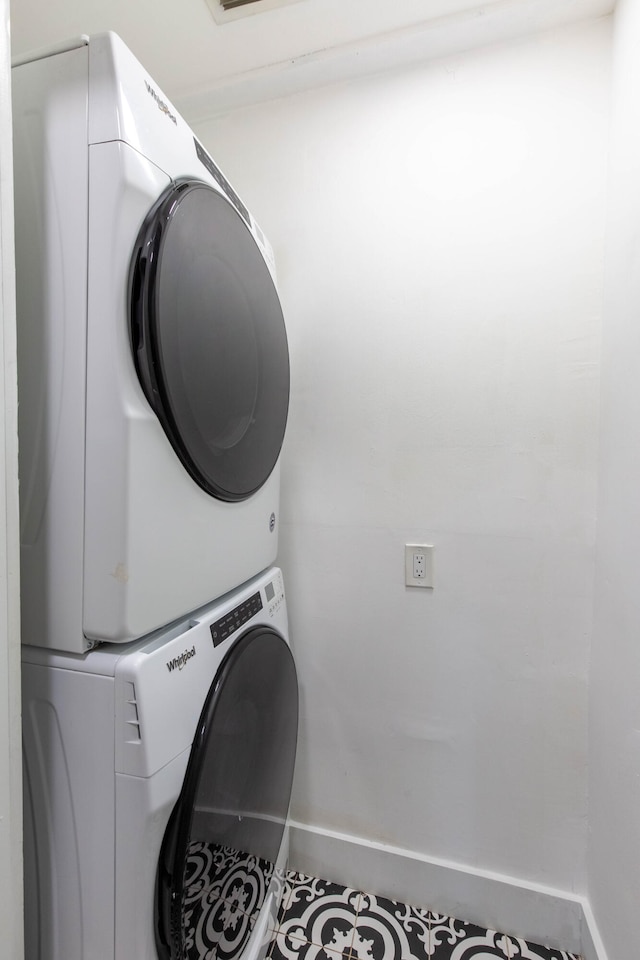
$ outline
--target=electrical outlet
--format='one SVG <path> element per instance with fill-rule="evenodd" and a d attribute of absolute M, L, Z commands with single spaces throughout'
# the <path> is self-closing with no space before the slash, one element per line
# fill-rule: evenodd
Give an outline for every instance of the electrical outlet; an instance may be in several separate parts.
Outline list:
<path fill-rule="evenodd" d="M 426 560 L 424 552 L 413 552 L 413 578 L 416 579 L 422 580 L 426 578 Z"/>
<path fill-rule="evenodd" d="M 405 544 L 405 586 L 433 588 L 433 545 Z"/>

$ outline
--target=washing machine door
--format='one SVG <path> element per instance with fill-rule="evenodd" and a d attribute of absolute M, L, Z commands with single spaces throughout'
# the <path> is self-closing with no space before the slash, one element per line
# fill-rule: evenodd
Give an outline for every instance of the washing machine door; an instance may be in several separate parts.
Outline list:
<path fill-rule="evenodd" d="M 148 214 L 138 236 L 130 272 L 130 333 L 136 369 L 145 394 L 181 462 L 196 483 L 210 495 L 228 502 L 247 499 L 265 483 L 277 462 L 285 432 L 289 395 L 289 359 L 284 319 L 274 282 L 261 252 L 243 217 L 225 196 L 199 180 L 184 180 L 171 185 Z"/>
<path fill-rule="evenodd" d="M 223 960 L 237 959 L 248 941 L 273 878 L 287 820 L 296 751 L 298 712 L 298 692 L 296 672 L 290 649 L 281 635 L 266 626 L 251 628 L 228 652 L 211 686 L 198 723 L 181 794 L 169 820 L 161 850 L 156 881 L 156 945 L 160 960 L 191 960 L 211 956 Z"/>

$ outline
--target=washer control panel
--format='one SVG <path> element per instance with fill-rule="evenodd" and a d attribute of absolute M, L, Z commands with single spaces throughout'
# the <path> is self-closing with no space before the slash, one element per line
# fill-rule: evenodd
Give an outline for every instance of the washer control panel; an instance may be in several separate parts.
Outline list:
<path fill-rule="evenodd" d="M 212 623 L 209 628 L 214 646 L 221 644 L 251 620 L 265 608 L 271 619 L 278 617 L 284 607 L 285 599 L 284 585 L 282 575 L 278 569 L 272 579 L 268 580 L 254 593 Z"/>
<path fill-rule="evenodd" d="M 263 606 L 261 595 L 257 592 L 230 611 L 225 615 L 210 625 L 210 630 L 214 646 L 219 645 L 262 610 Z"/>

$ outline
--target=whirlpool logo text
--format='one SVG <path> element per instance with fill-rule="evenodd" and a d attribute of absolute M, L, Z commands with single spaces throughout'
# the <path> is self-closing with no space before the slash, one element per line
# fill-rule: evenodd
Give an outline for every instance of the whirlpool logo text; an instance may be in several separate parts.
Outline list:
<path fill-rule="evenodd" d="M 195 645 L 190 649 L 188 649 L 178 656 L 167 662 L 167 667 L 170 672 L 176 669 L 178 670 L 182 670 L 188 660 L 196 655 Z"/>
<path fill-rule="evenodd" d="M 148 92 L 155 101 L 161 111 L 177 126 L 177 120 L 174 114 L 170 110 L 166 102 L 161 99 L 153 87 L 145 79 L 145 85 Z"/>

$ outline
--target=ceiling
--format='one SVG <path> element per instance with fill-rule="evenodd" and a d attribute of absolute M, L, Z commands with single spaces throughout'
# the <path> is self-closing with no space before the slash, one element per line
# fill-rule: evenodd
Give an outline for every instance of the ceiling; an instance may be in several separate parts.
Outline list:
<path fill-rule="evenodd" d="M 453 0 L 286 0 L 265 0 L 264 11 L 259 4 L 244 7 L 241 16 L 223 23 L 216 22 L 206 0 L 13 0 L 11 12 L 12 49 L 15 57 L 79 35 L 111 30 L 118 32 L 171 100 L 192 121 L 243 103 L 284 95 L 303 88 L 452 53 L 469 48 L 555 27 L 572 21 L 606 15 L 612 11 L 616 0 Z"/>

